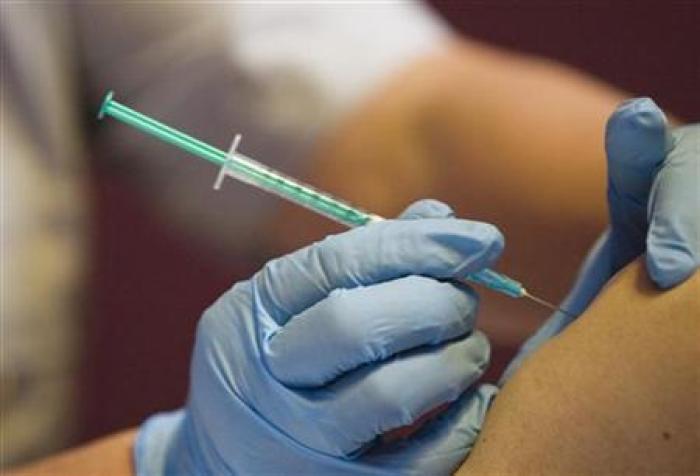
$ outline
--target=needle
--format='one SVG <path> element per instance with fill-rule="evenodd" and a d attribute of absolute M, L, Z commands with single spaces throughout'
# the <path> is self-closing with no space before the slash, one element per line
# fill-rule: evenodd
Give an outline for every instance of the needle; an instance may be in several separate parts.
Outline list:
<path fill-rule="evenodd" d="M 523 289 L 523 293 L 522 296 L 528 298 L 533 301 L 554 311 L 558 311 L 570 317 L 574 318 L 577 317 L 567 311 L 561 308 L 556 306 L 552 303 L 531 294 Z"/>

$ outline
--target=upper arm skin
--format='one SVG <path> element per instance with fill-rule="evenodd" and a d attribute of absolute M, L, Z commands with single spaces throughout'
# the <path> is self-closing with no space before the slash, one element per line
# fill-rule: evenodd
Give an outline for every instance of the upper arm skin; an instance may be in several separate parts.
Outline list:
<path fill-rule="evenodd" d="M 638 260 L 624 269 L 602 293 L 589 310 L 559 336 L 551 340 L 533 355 L 504 387 L 489 413 L 479 440 L 469 458 L 456 474 L 700 474 L 700 285 L 700 273 L 670 291 L 660 292 L 649 281 L 642 261 Z"/>
<path fill-rule="evenodd" d="M 69 475 L 92 476 L 129 476 L 134 474 L 134 469 L 132 461 L 132 448 L 136 433 L 136 429 L 129 429 L 100 439 L 83 446 L 69 450 L 28 465 L 10 471 L 6 476 L 38 476 Z M 7 474 L 0 471 L 2 475 Z"/>

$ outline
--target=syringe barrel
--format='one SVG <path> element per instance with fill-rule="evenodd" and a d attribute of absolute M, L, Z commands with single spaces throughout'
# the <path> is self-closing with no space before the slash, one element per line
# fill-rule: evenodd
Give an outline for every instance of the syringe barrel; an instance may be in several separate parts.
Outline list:
<path fill-rule="evenodd" d="M 106 95 L 98 114 L 98 119 L 108 115 L 141 131 L 193 154 L 226 169 L 228 174 L 242 181 L 277 195 L 349 227 L 361 226 L 370 222 L 383 220 L 378 216 L 365 211 L 290 177 L 284 175 L 250 158 L 238 153 L 229 154 L 119 103 L 113 99 L 113 94 L 110 90 Z M 506 276 L 489 269 L 485 269 L 467 276 L 466 280 L 479 284 L 512 297 L 517 298 L 524 296 L 524 288 L 520 283 Z"/>
<path fill-rule="evenodd" d="M 265 190 L 345 225 L 351 227 L 363 225 L 375 219 L 374 215 L 320 191 L 311 186 L 283 174 L 239 153 L 230 154 L 146 116 L 114 100 L 110 91 L 105 98 L 98 114 L 99 119 L 108 115 L 141 131 L 189 152 L 205 160 L 226 168 L 227 174 L 233 176 L 239 180 Z"/>
<path fill-rule="evenodd" d="M 493 270 L 487 268 L 471 274 L 466 277 L 466 280 L 482 285 L 490 289 L 507 295 L 514 298 L 519 298 L 525 296 L 525 290 L 521 283 Z"/>
<path fill-rule="evenodd" d="M 242 181 L 265 190 L 313 211 L 341 224 L 351 227 L 361 226 L 375 220 L 375 215 L 358 208 L 326 193 L 320 191 L 309 185 L 287 176 L 241 154 L 236 153 L 224 164 L 229 174 Z"/>

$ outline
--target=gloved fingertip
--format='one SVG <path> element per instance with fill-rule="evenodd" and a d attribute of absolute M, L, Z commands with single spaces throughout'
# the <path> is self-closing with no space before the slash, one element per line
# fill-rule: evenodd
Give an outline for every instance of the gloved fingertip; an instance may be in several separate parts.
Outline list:
<path fill-rule="evenodd" d="M 647 269 L 650 277 L 661 289 L 667 289 L 676 286 L 687 279 L 694 274 L 698 267 L 696 260 L 689 251 L 681 248 L 669 249 L 667 246 L 662 249 L 649 248 L 646 258 Z"/>
<path fill-rule="evenodd" d="M 673 142 L 668 129 L 668 122 L 662 110 L 649 98 L 645 97 L 628 100 L 622 103 L 607 121 L 605 143 L 609 161 L 613 160 L 623 165 L 638 168 L 642 167 L 647 170 L 661 162 L 670 148 Z"/>
<path fill-rule="evenodd" d="M 491 384 L 486 383 L 480 384 L 475 388 L 472 388 L 463 393 L 457 400 L 451 403 L 448 409 L 436 418 L 436 422 L 453 420 L 461 417 L 462 421 L 457 424 L 468 427 L 477 435 L 478 435 L 487 413 L 500 390 L 498 386 Z M 468 420 L 464 420 L 465 411 L 470 413 Z"/>
<path fill-rule="evenodd" d="M 429 432 L 422 437 L 426 439 L 430 438 L 438 440 L 448 435 L 449 441 L 445 441 L 440 444 L 435 444 L 433 451 L 438 455 L 444 457 L 443 451 L 449 449 L 451 454 L 456 448 L 461 448 L 466 454 L 470 452 L 483 426 L 487 414 L 500 389 L 496 386 L 491 384 L 481 384 L 477 388 L 467 391 L 449 406 L 447 410 L 440 414 L 433 422 L 429 423 Z"/>
<path fill-rule="evenodd" d="M 490 384 L 481 384 L 466 391 L 441 412 L 431 421 L 426 424 L 426 432 L 418 435 L 417 443 L 425 445 L 431 440 L 439 440 L 432 442 L 432 451 L 438 454 L 445 450 L 454 451 L 456 446 L 468 452 L 475 442 L 480 432 L 489 409 L 500 390 L 497 386 Z M 438 441 L 447 437 L 449 440 Z"/>
<path fill-rule="evenodd" d="M 638 129 L 657 130 L 666 127 L 667 121 L 663 112 L 650 97 L 641 97 L 630 99 L 625 101 L 618 107 L 610 118 L 607 124 L 616 125 L 624 125 L 628 127 L 634 127 Z"/>
<path fill-rule="evenodd" d="M 468 263 L 470 268 L 467 272 L 466 266 L 460 273 L 466 272 L 470 273 L 485 268 L 492 267 L 503 253 L 505 246 L 505 240 L 504 236 L 496 226 L 486 223 L 481 223 L 481 231 L 482 235 L 480 240 L 483 247 L 481 253 Z"/>
<path fill-rule="evenodd" d="M 400 214 L 399 219 L 407 220 L 429 218 L 450 218 L 455 216 L 454 211 L 447 205 L 435 199 L 422 199 L 413 203 Z"/>
<path fill-rule="evenodd" d="M 491 384 L 482 384 L 477 391 L 483 403 L 485 410 L 481 418 L 481 423 L 485 419 L 486 413 L 490 408 L 497 395 L 500 390 L 499 386 Z"/>
<path fill-rule="evenodd" d="M 476 388 L 466 392 L 445 410 L 441 412 L 408 438 L 394 439 L 386 444 L 376 446 L 362 457 L 373 467 L 386 468 L 388 474 L 419 474 L 442 475 L 453 474 L 462 463 L 473 447 L 481 430 L 488 410 L 499 389 L 492 385 L 484 384 Z"/>
<path fill-rule="evenodd" d="M 493 242 L 490 249 L 490 261 L 495 262 L 500 256 L 502 254 L 505 247 L 505 238 L 501 231 L 496 227 L 492 225 L 493 231 Z"/>

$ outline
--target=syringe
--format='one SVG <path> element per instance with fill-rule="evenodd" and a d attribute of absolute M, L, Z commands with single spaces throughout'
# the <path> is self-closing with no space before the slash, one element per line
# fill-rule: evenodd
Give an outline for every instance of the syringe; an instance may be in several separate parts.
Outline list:
<path fill-rule="evenodd" d="M 277 171 L 237 152 L 240 135 L 235 137 L 228 153 L 203 142 L 140 113 L 114 100 L 112 91 L 108 91 L 98 112 L 98 119 L 102 119 L 106 114 L 141 131 L 151 135 L 221 167 L 214 186 L 217 190 L 227 175 L 277 195 L 349 227 L 361 226 L 371 222 L 384 220 L 380 216 L 370 213 Z M 466 276 L 467 280 L 514 298 L 526 297 L 553 310 L 559 310 L 556 306 L 529 293 L 520 282 L 489 269 L 484 269 Z"/>

